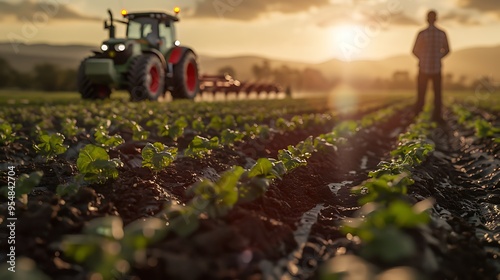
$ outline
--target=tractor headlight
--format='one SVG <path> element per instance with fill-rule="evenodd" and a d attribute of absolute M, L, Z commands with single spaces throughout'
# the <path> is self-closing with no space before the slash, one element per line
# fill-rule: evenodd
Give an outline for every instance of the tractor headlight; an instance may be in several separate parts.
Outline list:
<path fill-rule="evenodd" d="M 104 52 L 108 50 L 109 48 L 109 46 L 105 44 L 102 44 L 101 46 L 101 50 Z"/>
<path fill-rule="evenodd" d="M 125 50 L 126 48 L 125 44 L 117 44 L 116 46 L 115 44 L 115 49 L 117 52 L 121 52 Z"/>

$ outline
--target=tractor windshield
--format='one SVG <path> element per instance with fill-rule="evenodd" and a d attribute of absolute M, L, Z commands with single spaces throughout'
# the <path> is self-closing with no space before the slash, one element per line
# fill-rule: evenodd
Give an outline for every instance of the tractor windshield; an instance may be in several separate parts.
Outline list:
<path fill-rule="evenodd" d="M 127 38 L 132 39 L 138 39 L 145 38 L 149 36 L 157 36 L 158 32 L 157 27 L 158 22 L 156 20 L 149 18 L 136 18 L 138 19 L 129 20 L 127 28 Z"/>

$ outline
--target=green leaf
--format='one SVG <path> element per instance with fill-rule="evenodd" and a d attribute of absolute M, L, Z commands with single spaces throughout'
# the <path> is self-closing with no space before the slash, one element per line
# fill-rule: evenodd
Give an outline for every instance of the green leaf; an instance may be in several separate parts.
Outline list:
<path fill-rule="evenodd" d="M 13 128 L 10 123 L 4 122 L 0 122 L 0 144 L 2 144 L 6 145 L 11 143 L 18 139 L 20 137 L 17 137 L 15 132 L 14 132 Z"/>
<path fill-rule="evenodd" d="M 189 207 L 185 207 L 175 204 L 171 204 L 166 211 L 168 222 L 168 229 L 173 231 L 179 236 L 183 237 L 187 237 L 197 230 L 199 226 L 199 212 L 195 208 Z"/>
<path fill-rule="evenodd" d="M 204 132 L 205 130 L 205 126 L 202 120 L 200 119 L 197 119 L 193 120 L 191 127 L 196 131 L 200 132 Z"/>
<path fill-rule="evenodd" d="M 69 195 L 73 195 L 77 193 L 81 186 L 78 183 L 74 182 L 75 183 L 62 184 L 57 186 L 56 190 L 56 194 L 61 197 Z"/>
<path fill-rule="evenodd" d="M 93 183 L 95 182 L 102 183 L 111 178 L 117 178 L 118 174 L 117 166 L 118 167 L 122 166 L 122 163 L 117 159 L 110 160 L 106 150 L 100 147 L 90 144 L 81 149 L 77 160 L 77 167 L 80 173 L 84 174 L 84 179 L 88 182 Z"/>
<path fill-rule="evenodd" d="M 218 148 L 219 146 L 219 141 L 218 137 L 213 137 L 210 139 L 205 138 L 197 135 L 194 138 L 190 143 L 184 153 L 186 156 L 195 157 L 201 157 L 212 149 Z"/>
<path fill-rule="evenodd" d="M 221 118 L 221 117 L 216 115 L 211 118 L 210 122 L 207 127 L 207 129 L 213 129 L 217 131 L 221 131 L 223 128 L 223 122 Z"/>
<path fill-rule="evenodd" d="M 151 169 L 158 171 L 163 169 L 171 164 L 175 159 L 177 155 L 177 148 L 166 149 L 164 145 L 159 142 L 153 144 L 149 143 L 143 148 L 142 153 L 143 160 L 142 165 Z"/>
<path fill-rule="evenodd" d="M 22 174 L 18 179 L 16 183 L 16 196 L 22 194 L 27 194 L 32 191 L 32 189 L 38 185 L 39 185 L 44 173 L 41 171 L 35 171 L 37 172 L 33 172 L 28 175 L 26 174 Z"/>
<path fill-rule="evenodd" d="M 43 171 L 38 171 L 28 174 L 21 174 L 18 178 L 15 185 L 15 197 L 21 201 L 25 206 L 28 202 L 28 195 L 33 189 L 35 187 L 39 184 L 43 175 Z M 0 194 L 6 197 L 9 197 L 9 192 L 12 187 L 6 186 L 0 188 Z"/>
<path fill-rule="evenodd" d="M 374 230 L 374 239 L 361 248 L 361 255 L 366 258 L 374 260 L 380 260 L 390 264 L 412 257 L 416 252 L 416 245 L 411 237 L 400 230 L 391 226 L 380 230 Z"/>
<path fill-rule="evenodd" d="M 112 148 L 124 143 L 124 139 L 119 135 L 115 135 L 111 136 L 108 133 L 107 127 L 103 125 L 102 125 L 95 129 L 94 137 L 97 143 L 99 143 L 102 147 L 107 148 Z"/>
<path fill-rule="evenodd" d="M 237 186 L 239 179 L 244 172 L 243 168 L 239 166 L 235 166 L 230 170 L 225 172 L 217 182 L 216 184 L 217 188 L 216 187 L 216 192 L 218 192 L 221 199 L 221 205 L 232 207 L 238 200 L 238 190 Z"/>
<path fill-rule="evenodd" d="M 307 164 L 307 161 L 296 156 L 294 156 L 290 150 L 279 150 L 278 154 L 278 158 L 284 165 L 287 171 L 288 172 L 300 166 L 303 166 Z"/>
<path fill-rule="evenodd" d="M 91 167 L 91 164 L 97 160 L 109 160 L 109 156 L 106 151 L 106 150 L 100 147 L 90 144 L 89 144 L 80 150 L 79 156 L 77 160 L 77 167 L 80 172 L 84 173 L 88 171 L 92 171 Z"/>
<path fill-rule="evenodd" d="M 242 133 L 228 129 L 221 131 L 221 144 L 224 145 L 232 145 L 236 142 L 238 142 L 242 140 L 245 135 Z"/>
<path fill-rule="evenodd" d="M 239 193 L 239 202 L 250 202 L 260 197 L 268 190 L 271 180 L 266 178 L 260 177 L 250 177 L 249 180 L 240 183 L 238 188 L 239 190 L 238 195 Z"/>
<path fill-rule="evenodd" d="M 248 176 L 250 178 L 258 176 L 264 176 L 264 177 L 271 173 L 273 169 L 273 163 L 268 159 L 264 158 L 260 158 L 249 171 Z"/>
<path fill-rule="evenodd" d="M 236 119 L 231 115 L 226 115 L 224 118 L 223 122 L 223 126 L 226 130 L 227 129 L 233 128 L 237 126 Z"/>
<path fill-rule="evenodd" d="M 39 139 L 40 143 L 33 146 L 35 150 L 38 153 L 50 159 L 56 156 L 65 152 L 68 148 L 68 146 L 64 144 L 65 136 L 59 133 L 56 133 L 51 135 L 45 134 L 40 134 Z"/>
<path fill-rule="evenodd" d="M 86 223 L 83 234 L 100 236 L 116 240 L 120 240 L 124 237 L 123 226 L 123 222 L 121 218 L 116 216 L 107 216 L 93 219 Z"/>

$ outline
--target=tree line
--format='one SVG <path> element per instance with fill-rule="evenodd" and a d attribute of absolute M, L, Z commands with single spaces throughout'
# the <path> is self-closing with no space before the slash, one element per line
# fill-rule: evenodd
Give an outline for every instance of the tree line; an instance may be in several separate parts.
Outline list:
<path fill-rule="evenodd" d="M 0 88 L 14 88 L 26 90 L 60 91 L 76 91 L 77 87 L 76 83 L 77 71 L 74 69 L 63 69 L 54 64 L 48 63 L 36 64 L 31 71 L 27 72 L 19 71 L 13 68 L 4 58 L 0 57 Z"/>
<path fill-rule="evenodd" d="M 268 60 L 263 60 L 261 64 L 255 64 L 251 66 L 251 70 L 254 80 L 258 82 L 270 82 L 277 83 L 284 87 L 284 88 L 289 87 L 295 90 L 304 90 L 319 91 L 331 89 L 333 87 L 338 83 L 339 79 L 329 79 L 325 77 L 321 71 L 313 68 L 295 69 L 285 65 L 273 68 Z M 217 71 L 219 75 L 228 74 L 237 79 L 238 77 L 235 69 L 231 66 L 224 66 Z"/>
<path fill-rule="evenodd" d="M 341 82 L 347 83 L 356 88 L 361 89 L 381 89 L 386 90 L 415 89 L 417 77 L 410 74 L 410 71 L 400 70 L 394 71 L 391 77 L 381 78 L 353 77 L 349 80 L 344 81 L 339 77 L 327 77 L 319 70 L 312 68 L 305 68 L 301 70 L 292 68 L 285 65 L 273 68 L 268 60 L 264 60 L 261 64 L 256 64 L 252 65 L 251 70 L 254 79 L 258 81 L 276 82 L 285 87 L 289 86 L 296 90 L 328 90 L 334 87 Z M 482 86 L 489 85 L 491 88 L 497 84 L 491 77 L 486 76 L 482 76 L 475 79 L 470 79 L 463 75 L 457 77 L 452 73 L 444 73 L 442 77 L 443 87 L 448 90 L 460 91 L 467 90 L 474 90 Z M 218 74 L 229 74 L 237 79 L 236 70 L 230 66 L 225 66 L 218 70 Z"/>

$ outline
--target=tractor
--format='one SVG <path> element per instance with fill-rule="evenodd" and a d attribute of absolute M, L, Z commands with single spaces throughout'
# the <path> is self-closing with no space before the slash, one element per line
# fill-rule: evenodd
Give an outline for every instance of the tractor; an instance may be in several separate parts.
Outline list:
<path fill-rule="evenodd" d="M 78 72 L 77 85 L 83 99 L 105 99 L 110 96 L 112 89 L 121 89 L 128 90 L 132 101 L 155 100 L 169 92 L 174 99 L 194 99 L 199 92 L 200 82 L 198 74 L 198 66 L 197 57 L 194 51 L 188 47 L 182 46 L 176 38 L 174 23 L 179 21 L 178 14 L 180 10 L 176 7 L 174 15 L 158 12 L 127 13 L 124 9 L 122 13 L 124 20 L 114 20 L 112 12 L 108 9 L 109 21 L 104 21 L 104 28 L 109 30 L 109 39 L 103 42 L 99 51 L 94 51 L 94 55 L 83 60 L 80 65 Z M 115 38 L 115 21 L 126 25 L 126 38 Z"/>

